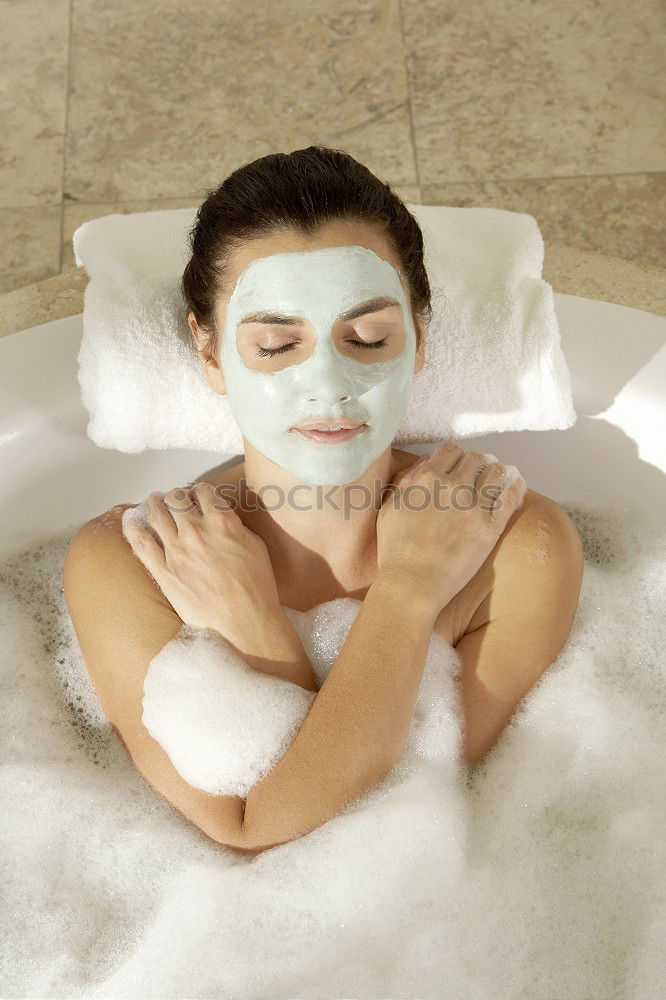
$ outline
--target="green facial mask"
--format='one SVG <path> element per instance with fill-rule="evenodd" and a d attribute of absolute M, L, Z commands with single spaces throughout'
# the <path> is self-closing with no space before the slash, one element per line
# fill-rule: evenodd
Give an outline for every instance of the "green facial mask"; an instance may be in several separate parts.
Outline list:
<path fill-rule="evenodd" d="M 240 274 L 227 308 L 220 357 L 230 408 L 243 435 L 260 453 L 290 473 L 298 481 L 314 485 L 340 485 L 356 481 L 393 440 L 406 410 L 412 385 L 417 335 L 397 270 L 371 250 L 360 246 L 342 246 L 305 252 L 279 253 L 255 260 Z M 289 354 L 281 355 L 281 370 L 262 371 L 248 365 L 239 352 L 239 324 L 250 315 L 260 312 L 303 318 L 309 334 L 296 327 L 280 327 L 289 337 L 312 342 L 312 327 L 317 338 L 313 350 L 301 363 L 288 363 Z M 401 345 L 400 352 L 359 347 L 350 342 L 358 337 L 353 328 L 359 320 L 340 321 L 341 315 L 370 300 L 385 296 L 396 300 L 402 311 L 392 310 L 394 325 L 384 323 L 388 341 Z M 348 417 L 368 425 L 349 440 L 334 443 L 313 441 L 293 427 L 313 421 Z M 363 320 L 371 329 L 372 315 Z"/>

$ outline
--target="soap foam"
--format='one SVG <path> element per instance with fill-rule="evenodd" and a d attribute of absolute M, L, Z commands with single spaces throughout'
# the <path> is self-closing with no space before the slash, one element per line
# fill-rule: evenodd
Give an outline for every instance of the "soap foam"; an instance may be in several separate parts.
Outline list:
<path fill-rule="evenodd" d="M 83 662 L 62 593 L 62 566 L 71 529 L 0 563 L 0 632 L 3 650 L 0 792 L 3 808 L 0 994 L 4 996 L 105 997 L 328 998 L 332 996 L 555 1000 L 609 997 L 649 1000 L 659 995 L 666 972 L 663 943 L 666 926 L 663 817 L 666 813 L 664 718 L 664 528 L 659 522 L 624 510 L 564 504 L 582 536 L 586 567 L 576 619 L 564 650 L 522 703 L 490 753 L 473 769 L 456 759 L 458 721 L 448 693 L 442 704 L 443 751 L 448 766 L 436 766 L 423 741 L 421 767 L 398 768 L 366 797 L 305 837 L 253 857 L 215 846 L 150 787 L 134 766 L 103 714 Z M 334 601 L 299 616 L 305 644 L 333 663 L 342 628 Z"/>

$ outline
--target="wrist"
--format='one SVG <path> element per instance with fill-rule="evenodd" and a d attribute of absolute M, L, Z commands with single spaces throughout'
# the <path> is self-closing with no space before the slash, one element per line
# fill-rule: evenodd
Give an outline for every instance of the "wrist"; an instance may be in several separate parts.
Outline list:
<path fill-rule="evenodd" d="M 276 608 L 257 609 L 253 607 L 246 615 L 238 614 L 231 626 L 227 622 L 212 626 L 253 669 L 276 676 L 310 690 L 318 690 L 316 678 L 298 633 L 279 604 Z"/>
<path fill-rule="evenodd" d="M 384 599 L 395 602 L 399 605 L 408 609 L 411 617 L 421 618 L 425 622 L 432 625 L 444 605 L 439 598 L 435 598 L 432 593 L 423 584 L 422 577 L 407 567 L 397 564 L 381 566 L 372 584 L 370 589 L 381 593 Z"/>
<path fill-rule="evenodd" d="M 255 645 L 259 647 L 265 640 L 267 634 L 277 634 L 289 623 L 280 604 L 267 604 L 249 601 L 242 601 L 230 596 L 211 609 L 210 628 L 217 632 L 234 645 L 248 649 Z"/>

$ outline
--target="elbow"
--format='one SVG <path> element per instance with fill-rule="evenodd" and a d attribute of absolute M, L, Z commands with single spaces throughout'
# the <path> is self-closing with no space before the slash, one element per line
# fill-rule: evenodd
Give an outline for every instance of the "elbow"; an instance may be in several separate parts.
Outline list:
<path fill-rule="evenodd" d="M 243 856 L 260 854 L 264 848 L 255 848 L 242 845 L 235 841 L 232 845 L 221 840 L 217 840 L 218 846 L 221 846 L 238 854 Z"/>
<path fill-rule="evenodd" d="M 486 755 L 491 747 L 472 747 L 465 743 L 462 753 L 463 762 L 470 768 L 474 768 Z"/>
<path fill-rule="evenodd" d="M 297 837 L 291 838 L 275 839 L 274 837 L 269 840 L 266 836 L 261 837 L 256 822 L 252 823 L 248 822 L 246 815 L 247 799 L 243 799 L 241 805 L 237 825 L 233 835 L 229 836 L 229 831 L 225 831 L 222 835 L 216 838 L 217 843 L 221 846 L 234 851 L 242 855 L 256 855 L 288 842 Z"/>
<path fill-rule="evenodd" d="M 240 805 L 237 822 L 235 826 L 233 847 L 244 854 L 259 854 L 298 838 L 310 831 L 297 828 L 294 822 L 294 809 L 285 804 L 285 795 L 278 795 L 279 805 L 262 802 L 260 791 L 267 779 L 266 775 L 263 780 L 252 786 L 244 799 L 239 800 Z M 269 796 L 269 803 L 277 796 Z M 296 794 L 291 800 L 299 799 Z"/>
<path fill-rule="evenodd" d="M 245 800 L 243 799 L 240 818 L 232 834 L 228 829 L 216 838 L 218 845 L 244 856 L 250 854 L 260 853 L 261 849 L 255 846 L 248 834 L 248 829 L 244 821 Z"/>
<path fill-rule="evenodd" d="M 240 825 L 240 834 L 237 840 L 237 849 L 244 854 L 259 854 L 297 839 L 311 831 L 303 830 L 294 832 L 291 836 L 278 836 L 278 831 L 275 823 L 270 824 L 268 830 L 265 823 L 258 822 L 255 814 L 253 812 L 253 822 L 246 818 L 244 809 Z M 294 824 L 289 824 L 293 828 Z"/>
<path fill-rule="evenodd" d="M 239 824 L 239 831 L 234 847 L 244 853 L 258 854 L 301 838 L 333 819 L 343 807 L 354 801 L 361 801 L 370 789 L 386 778 L 402 757 L 402 751 L 385 756 L 383 766 L 378 771 L 376 765 L 358 788 L 349 791 L 337 809 L 327 810 L 319 803 L 316 808 L 291 808 L 282 801 L 279 808 L 267 810 L 251 793 L 262 784 L 255 785 L 244 801 Z M 302 801 L 301 797 L 294 793 L 291 798 L 292 802 Z"/>

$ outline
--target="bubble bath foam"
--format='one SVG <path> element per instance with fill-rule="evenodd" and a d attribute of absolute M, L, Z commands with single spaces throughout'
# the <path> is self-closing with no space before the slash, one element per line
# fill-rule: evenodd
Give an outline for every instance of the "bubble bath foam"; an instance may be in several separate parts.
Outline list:
<path fill-rule="evenodd" d="M 458 711 L 448 694 L 442 703 L 442 759 L 400 772 L 309 835 L 252 857 L 214 846 L 151 788 L 132 763 L 101 709 L 83 663 L 62 592 L 62 565 L 72 529 L 0 563 L 0 630 L 3 652 L 0 781 L 3 813 L 0 995 L 16 997 L 221 998 L 441 997 L 653 1000 L 664 981 L 666 760 L 664 737 L 664 526 L 655 518 L 617 508 L 562 503 L 580 532 L 586 560 L 581 595 L 571 634 L 559 656 L 525 698 L 495 745 L 475 769 L 456 756 Z M 315 629 L 333 657 L 341 634 L 335 601 L 302 615 L 303 634 Z"/>

